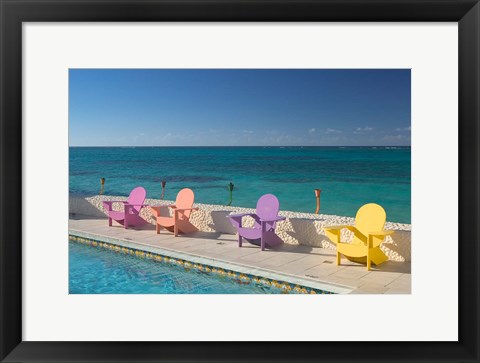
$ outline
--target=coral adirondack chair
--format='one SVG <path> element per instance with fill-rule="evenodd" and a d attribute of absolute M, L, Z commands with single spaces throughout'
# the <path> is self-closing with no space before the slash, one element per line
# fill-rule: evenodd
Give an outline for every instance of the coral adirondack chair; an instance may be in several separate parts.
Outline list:
<path fill-rule="evenodd" d="M 283 241 L 275 234 L 276 223 L 287 218 L 278 215 L 279 209 L 279 202 L 275 195 L 269 194 L 265 194 L 257 200 L 256 213 L 248 213 L 232 215 L 228 216 L 232 224 L 238 231 L 238 243 L 239 247 L 242 247 L 242 238 L 244 238 L 251 243 L 256 245 L 260 245 L 262 252 L 266 246 L 270 247 L 274 247 L 283 243 Z M 253 228 L 242 227 L 242 217 L 250 216 L 255 220 Z"/>
<path fill-rule="evenodd" d="M 378 265 L 388 260 L 388 258 L 379 247 L 387 235 L 393 234 L 394 232 L 383 229 L 386 221 L 386 212 L 379 204 L 371 203 L 362 206 L 357 212 L 355 222 L 355 226 L 345 225 L 326 227 L 324 229 L 327 235 L 336 245 L 337 249 L 336 260 L 336 264 L 340 265 L 342 255 L 352 261 L 362 263 L 366 262 L 367 270 L 371 270 L 371 263 Z M 345 228 L 355 233 L 352 243 L 347 243 L 341 242 L 341 230 Z"/>
<path fill-rule="evenodd" d="M 108 220 L 109 226 L 112 226 L 112 220 L 114 220 L 123 225 L 124 225 L 124 228 L 139 226 L 148 223 L 140 215 L 141 210 L 144 206 L 148 206 L 144 202 L 146 198 L 146 190 L 142 187 L 136 187 L 131 191 L 127 201 L 104 201 L 103 206 L 107 209 L 108 215 Z M 113 211 L 113 203 L 123 203 L 123 211 Z"/>
<path fill-rule="evenodd" d="M 188 188 L 183 188 L 177 195 L 175 205 L 165 206 L 150 206 L 151 212 L 156 219 L 156 233 L 159 234 L 162 227 L 174 233 L 174 236 L 178 236 L 179 233 L 189 233 L 199 230 L 189 222 L 192 211 L 198 210 L 198 208 L 193 208 L 194 198 L 194 192 Z M 166 207 L 173 208 L 173 216 L 161 216 L 161 209 Z"/>

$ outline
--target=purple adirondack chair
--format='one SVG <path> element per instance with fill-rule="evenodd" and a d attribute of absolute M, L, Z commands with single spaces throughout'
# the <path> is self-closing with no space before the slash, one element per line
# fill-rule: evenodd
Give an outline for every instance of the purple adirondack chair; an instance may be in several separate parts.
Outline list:
<path fill-rule="evenodd" d="M 139 226 L 148 223 L 140 215 L 140 210 L 147 204 L 143 204 L 145 200 L 146 196 L 146 190 L 142 187 L 135 187 L 131 192 L 127 200 L 128 201 L 104 201 L 103 206 L 107 209 L 109 226 L 112 226 L 112 220 L 114 220 L 123 225 L 124 225 L 124 228 Z M 114 211 L 112 208 L 113 203 L 123 203 L 124 207 L 124 211 Z"/>
<path fill-rule="evenodd" d="M 281 244 L 284 242 L 275 233 L 276 222 L 284 220 L 287 218 L 278 215 L 279 209 L 279 202 L 275 195 L 270 194 L 266 194 L 259 198 L 256 208 L 256 213 L 250 213 L 231 215 L 228 216 L 232 224 L 238 231 L 238 244 L 240 248 L 242 245 L 242 238 L 244 238 L 251 243 L 256 245 L 260 245 L 262 252 L 266 246 L 273 247 Z M 250 216 L 255 220 L 253 228 L 248 228 L 242 227 L 242 216 Z"/>

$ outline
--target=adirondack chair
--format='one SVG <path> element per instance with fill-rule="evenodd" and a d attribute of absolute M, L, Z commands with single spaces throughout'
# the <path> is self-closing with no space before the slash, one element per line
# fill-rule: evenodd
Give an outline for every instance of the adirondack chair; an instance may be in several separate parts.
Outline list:
<path fill-rule="evenodd" d="M 324 227 L 326 234 L 337 246 L 336 264 L 340 266 L 342 254 L 348 259 L 355 262 L 366 263 L 367 270 L 371 270 L 371 263 L 378 265 L 388 260 L 388 258 L 379 247 L 387 235 L 393 234 L 394 232 L 383 229 L 386 221 L 386 212 L 379 204 L 371 203 L 363 206 L 358 210 L 356 215 L 355 226 L 343 225 Z M 341 242 L 341 231 L 345 228 L 355 233 L 352 243 L 347 243 Z"/>
<path fill-rule="evenodd" d="M 256 245 L 260 245 L 262 252 L 267 247 L 274 247 L 284 243 L 279 236 L 275 234 L 276 223 L 287 218 L 278 215 L 279 209 L 279 202 L 275 195 L 269 194 L 265 194 L 257 200 L 256 213 L 249 213 L 230 215 L 228 216 L 233 226 L 238 230 L 238 246 L 242 248 L 242 239 L 244 238 L 251 243 Z M 253 228 L 242 227 L 242 218 L 245 216 L 250 216 L 255 220 Z"/>
<path fill-rule="evenodd" d="M 156 219 L 156 233 L 159 234 L 162 227 L 174 233 L 174 236 L 178 236 L 179 233 L 189 233 L 199 230 L 190 223 L 189 219 L 192 212 L 198 210 L 198 208 L 193 208 L 194 198 L 194 192 L 188 188 L 183 188 L 177 195 L 175 205 L 165 206 L 150 206 L 151 212 Z M 173 209 L 173 216 L 163 216 L 161 213 L 162 208 L 169 208 Z"/>
<path fill-rule="evenodd" d="M 146 196 L 146 190 L 142 187 L 135 187 L 131 192 L 127 200 L 128 201 L 104 201 L 103 204 L 104 208 L 107 210 L 108 216 L 108 220 L 109 226 L 112 226 L 112 219 L 125 226 L 124 228 L 139 226 L 148 223 L 140 215 L 141 210 L 144 206 L 148 206 L 144 203 Z M 123 211 L 117 211 L 113 210 L 113 203 L 119 203 L 123 204 Z"/>

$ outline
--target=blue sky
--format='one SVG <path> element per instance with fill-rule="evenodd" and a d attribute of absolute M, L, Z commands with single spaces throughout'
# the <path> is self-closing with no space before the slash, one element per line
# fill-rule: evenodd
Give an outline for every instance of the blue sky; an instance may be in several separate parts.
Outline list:
<path fill-rule="evenodd" d="M 154 69 L 106 70 L 70 69 L 69 74 L 69 146 L 326 146 L 410 146 L 411 102 L 411 87 L 410 70 L 317 70 L 313 69 L 251 70 Z"/>

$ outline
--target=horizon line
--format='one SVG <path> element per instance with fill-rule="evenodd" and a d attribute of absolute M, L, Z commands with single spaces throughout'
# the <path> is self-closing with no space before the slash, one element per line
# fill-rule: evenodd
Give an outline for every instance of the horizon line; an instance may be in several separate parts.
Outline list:
<path fill-rule="evenodd" d="M 410 147 L 411 149 L 411 145 L 266 145 L 262 146 L 242 145 L 234 145 L 236 146 L 228 145 L 219 145 L 215 146 L 199 145 L 179 145 L 175 146 L 145 145 L 122 145 L 108 146 L 94 145 L 90 146 L 86 145 L 69 145 L 69 147 L 81 147 L 104 148 L 108 147 L 115 148 L 131 148 L 144 147 L 148 148 L 161 147 L 169 147 L 173 148 L 186 147 L 203 147 L 207 148 L 216 147 L 222 148 L 227 147 L 237 148 L 242 147 L 252 147 L 256 148 L 273 147 L 279 148 L 292 147 L 373 147 Z"/>

